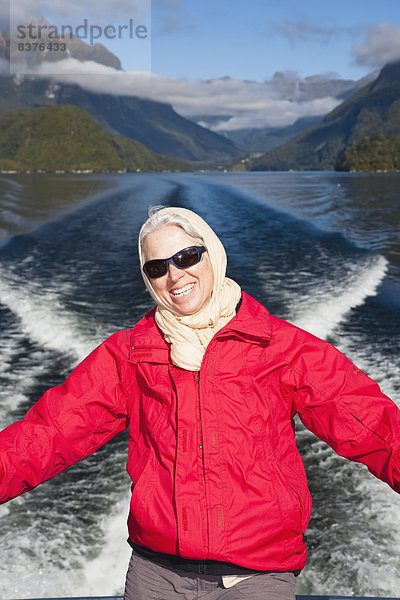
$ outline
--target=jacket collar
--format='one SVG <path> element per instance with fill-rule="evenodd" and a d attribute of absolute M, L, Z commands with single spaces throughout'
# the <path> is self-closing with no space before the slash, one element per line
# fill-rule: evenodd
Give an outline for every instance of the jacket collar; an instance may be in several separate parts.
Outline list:
<path fill-rule="evenodd" d="M 246 293 L 242 291 L 242 301 L 239 309 L 235 317 L 222 329 L 218 333 L 224 333 L 232 331 L 248 336 L 270 340 L 272 337 L 271 319 L 268 310 L 256 300 Z"/>
<path fill-rule="evenodd" d="M 155 307 L 149 312 L 137 323 L 132 331 L 131 341 L 134 348 L 148 348 L 152 347 L 164 349 L 169 349 L 170 345 L 165 341 L 164 337 L 155 320 L 156 307 Z"/>
<path fill-rule="evenodd" d="M 132 331 L 131 342 L 130 358 L 136 362 L 148 361 L 155 362 L 170 362 L 169 357 L 169 352 L 170 344 L 166 342 L 162 333 L 155 321 L 156 306 L 151 311 L 144 316 L 136 325 Z M 264 340 L 269 342 L 272 336 L 270 315 L 266 308 L 253 298 L 246 293 L 242 291 L 242 301 L 239 309 L 235 317 L 233 317 L 229 323 L 220 330 L 217 335 L 225 335 L 233 332 L 242 336 Z"/>

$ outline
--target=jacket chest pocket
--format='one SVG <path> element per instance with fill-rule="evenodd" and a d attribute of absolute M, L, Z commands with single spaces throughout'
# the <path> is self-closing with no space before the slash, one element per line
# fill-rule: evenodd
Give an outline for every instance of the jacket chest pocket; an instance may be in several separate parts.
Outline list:
<path fill-rule="evenodd" d="M 127 469 L 132 480 L 131 493 L 131 512 L 135 517 L 136 520 L 140 520 L 145 507 L 146 501 L 149 497 L 156 477 L 156 464 L 155 455 L 150 448 L 145 446 L 143 438 L 140 438 L 134 448 L 129 454 Z"/>
<path fill-rule="evenodd" d="M 171 402 L 171 390 L 168 384 L 168 361 L 160 361 L 160 362 L 145 360 L 148 354 L 136 352 L 132 355 L 136 358 L 128 361 L 131 366 L 130 378 L 133 383 L 131 388 L 132 392 L 131 410 L 130 417 L 130 425 L 133 439 L 138 439 L 140 435 L 147 436 L 151 439 L 155 437 L 158 429 L 160 417 Z"/>
<path fill-rule="evenodd" d="M 134 484 L 136 484 L 144 471 L 151 455 L 154 451 L 163 423 L 165 423 L 167 416 L 167 402 L 164 400 L 156 400 L 148 398 L 142 398 L 137 416 L 138 423 L 130 423 L 133 430 L 139 430 L 137 441 L 135 443 L 131 437 L 129 443 L 129 451 L 127 467 L 128 472 Z"/>
<path fill-rule="evenodd" d="M 136 444 L 130 444 L 128 460 L 127 465 L 127 470 L 135 487 L 146 466 L 148 462 L 150 455 L 150 448 L 145 445 L 142 435 L 140 437 Z"/>

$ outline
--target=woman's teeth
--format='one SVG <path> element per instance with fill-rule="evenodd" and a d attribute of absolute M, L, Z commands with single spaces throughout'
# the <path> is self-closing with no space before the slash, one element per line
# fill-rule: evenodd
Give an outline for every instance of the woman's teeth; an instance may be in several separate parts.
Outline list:
<path fill-rule="evenodd" d="M 189 294 L 193 288 L 194 286 L 194 282 L 193 284 L 189 284 L 185 286 L 182 288 L 175 290 L 171 290 L 171 292 L 174 296 L 179 297 L 181 297 Z"/>

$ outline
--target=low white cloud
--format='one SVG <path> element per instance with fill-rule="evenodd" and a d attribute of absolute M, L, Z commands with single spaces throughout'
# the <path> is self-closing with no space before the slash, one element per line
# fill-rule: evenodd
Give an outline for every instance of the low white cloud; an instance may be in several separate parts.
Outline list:
<path fill-rule="evenodd" d="M 359 45 L 354 45 L 354 51 L 357 63 L 361 65 L 365 65 L 373 67 L 385 65 L 383 64 L 400 59 L 400 26 L 396 25 L 380 24 L 371 28 L 364 43 Z"/>
<path fill-rule="evenodd" d="M 74 83 L 92 92 L 141 97 L 171 104 L 178 113 L 187 117 L 201 116 L 204 125 L 208 124 L 207 115 L 212 123 L 211 128 L 218 131 L 224 129 L 231 130 L 248 127 L 268 127 L 290 125 L 300 117 L 324 115 L 341 102 L 331 95 L 321 93 L 318 98 L 315 85 L 323 85 L 326 80 L 322 77 L 300 79 L 292 72 L 287 77 L 282 73 L 266 82 L 249 82 L 226 78 L 201 82 L 180 78 L 168 77 L 148 72 L 123 72 L 92 62 L 83 62 L 70 58 L 53 64 L 44 62 L 35 70 L 35 74 L 67 83 Z M 53 75 L 56 63 L 57 75 Z M 220 115 L 222 120 L 214 119 Z"/>
<path fill-rule="evenodd" d="M 222 120 L 210 127 L 215 131 L 230 131 L 247 128 L 279 127 L 293 124 L 298 118 L 309 116 L 318 116 L 325 115 L 336 107 L 340 102 L 336 98 L 329 97 L 300 103 L 293 103 L 283 100 L 278 100 L 272 101 L 268 104 L 267 109 L 252 111 L 233 117 L 227 120 Z M 265 118 L 268 113 L 268 119 Z M 205 121 L 204 125 L 208 124 Z"/>

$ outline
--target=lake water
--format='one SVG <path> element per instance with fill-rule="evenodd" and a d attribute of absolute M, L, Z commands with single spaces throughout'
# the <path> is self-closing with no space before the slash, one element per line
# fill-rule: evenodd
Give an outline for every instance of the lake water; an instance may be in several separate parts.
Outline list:
<path fill-rule="evenodd" d="M 360 367 L 379 382 L 384 392 L 400 404 L 399 346 L 400 342 L 400 176 L 322 173 L 209 173 L 205 174 L 144 174 L 69 176 L 32 175 L 2 176 L 0 187 L 0 428 L 19 418 L 48 387 L 60 383 L 81 358 L 112 332 L 131 326 L 153 305 L 139 274 L 136 244 L 138 231 L 147 214 L 148 205 L 181 205 L 199 212 L 221 237 L 228 254 L 228 274 L 277 316 L 285 318 L 334 343 Z M 122 593 L 129 553 L 126 528 L 130 483 L 126 473 L 127 437 L 124 433 L 88 459 L 22 497 L 0 507 L 0 598 L 31 598 L 45 596 L 111 595 Z M 390 488 L 372 477 L 365 468 L 342 459 L 298 423 L 298 443 L 307 471 L 314 504 L 308 535 L 309 562 L 297 581 L 299 594 L 400 595 L 400 498 Z"/>

